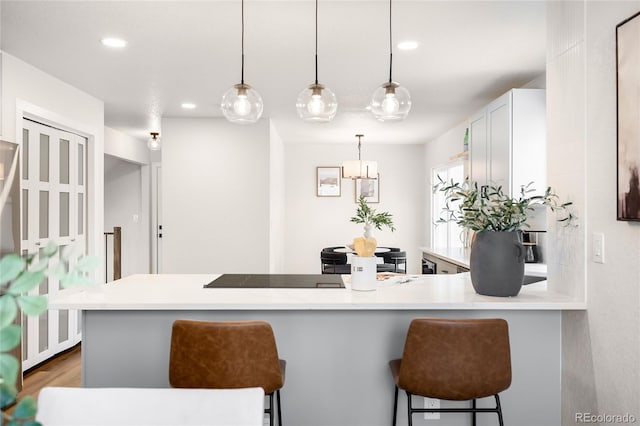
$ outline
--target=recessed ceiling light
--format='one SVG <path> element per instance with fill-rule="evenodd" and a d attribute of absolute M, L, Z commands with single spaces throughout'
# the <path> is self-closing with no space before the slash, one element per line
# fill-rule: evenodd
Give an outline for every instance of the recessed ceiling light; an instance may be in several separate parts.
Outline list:
<path fill-rule="evenodd" d="M 121 48 L 125 47 L 127 44 L 126 40 L 115 38 L 103 38 L 102 40 L 101 38 L 101 43 L 105 46 L 115 48 Z"/>
<path fill-rule="evenodd" d="M 181 106 L 182 108 L 187 109 L 195 109 L 196 107 L 196 105 L 192 103 L 182 103 Z"/>
<path fill-rule="evenodd" d="M 417 48 L 418 46 L 418 42 L 416 41 L 408 40 L 410 41 L 406 41 L 400 42 L 397 46 L 398 48 L 402 50 L 413 50 Z"/>

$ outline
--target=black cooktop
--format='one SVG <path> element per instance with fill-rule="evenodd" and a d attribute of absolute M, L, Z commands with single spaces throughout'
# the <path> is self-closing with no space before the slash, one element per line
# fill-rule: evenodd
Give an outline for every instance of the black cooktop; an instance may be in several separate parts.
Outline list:
<path fill-rule="evenodd" d="M 328 275 L 296 274 L 224 274 L 204 286 L 204 288 L 345 288 L 340 275 L 326 274 Z"/>

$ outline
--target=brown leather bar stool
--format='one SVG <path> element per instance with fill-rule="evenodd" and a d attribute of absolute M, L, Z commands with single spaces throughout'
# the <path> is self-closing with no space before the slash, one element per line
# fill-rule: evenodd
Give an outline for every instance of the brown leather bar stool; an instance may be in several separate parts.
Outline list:
<path fill-rule="evenodd" d="M 412 417 L 413 413 L 436 412 L 472 412 L 472 425 L 476 426 L 476 413 L 492 412 L 497 413 L 500 426 L 503 426 L 503 418 L 498 393 L 508 388 L 511 383 L 511 369 L 510 348 L 507 322 L 502 319 L 457 319 L 419 318 L 412 321 L 408 330 L 402 359 L 391 360 L 389 364 L 395 383 L 393 418 L 393 425 L 396 425 L 398 395 L 398 388 L 406 391 L 408 402 L 408 425 L 412 426 Z M 411 395 L 448 400 L 461 401 L 472 400 L 472 408 L 444 408 L 438 409 L 412 408 Z M 476 399 L 494 395 L 496 408 L 476 408 Z"/>
<path fill-rule="evenodd" d="M 274 424 L 273 402 L 275 392 L 277 401 L 278 424 L 282 426 L 280 392 L 285 380 L 285 361 L 279 359 L 274 334 L 270 324 L 264 321 L 232 321 L 226 322 L 175 320 L 172 329 L 169 374 L 169 381 L 172 386 L 178 388 L 211 388 L 220 389 L 262 387 L 269 398 L 269 406 L 264 412 L 269 414 L 270 426 Z"/>

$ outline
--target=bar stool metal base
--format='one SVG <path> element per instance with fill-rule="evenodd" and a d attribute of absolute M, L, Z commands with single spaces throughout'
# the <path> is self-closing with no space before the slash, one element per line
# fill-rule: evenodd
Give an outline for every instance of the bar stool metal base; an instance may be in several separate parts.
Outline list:
<path fill-rule="evenodd" d="M 279 389 L 268 395 L 269 399 L 269 407 L 265 408 L 264 412 L 269 415 L 269 422 L 270 426 L 274 426 L 274 414 L 273 410 L 274 402 L 274 393 L 276 394 L 277 409 L 277 413 L 278 425 L 282 426 L 281 402 L 280 397 L 280 391 Z"/>
<path fill-rule="evenodd" d="M 442 408 L 438 409 L 424 408 L 412 408 L 412 393 L 405 391 L 407 395 L 408 405 L 408 426 L 412 426 L 412 415 L 415 413 L 472 413 L 472 426 L 476 426 L 476 413 L 495 413 L 498 415 L 499 425 L 504 426 L 499 395 L 495 394 L 496 408 L 476 408 L 476 399 L 472 399 L 472 408 Z M 395 385 L 394 398 L 394 403 L 392 425 L 396 426 L 398 394 L 398 387 Z"/>

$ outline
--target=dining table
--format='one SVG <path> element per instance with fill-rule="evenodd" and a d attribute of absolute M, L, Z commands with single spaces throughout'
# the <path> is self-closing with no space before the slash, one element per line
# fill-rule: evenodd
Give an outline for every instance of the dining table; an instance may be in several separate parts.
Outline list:
<path fill-rule="evenodd" d="M 334 248 L 334 252 L 350 254 L 356 254 L 355 250 L 349 247 L 345 246 L 345 247 Z M 379 254 L 382 253 L 390 252 L 390 248 L 386 247 L 376 247 L 374 252 Z"/>
<path fill-rule="evenodd" d="M 351 264 L 351 260 L 352 256 L 356 255 L 356 251 L 348 246 L 336 248 L 335 247 L 334 252 L 347 254 L 347 264 Z M 390 248 L 386 247 L 376 247 L 375 252 L 377 254 L 385 253 L 390 252 Z M 380 256 L 376 256 L 376 264 L 384 264 L 384 259 Z"/>

